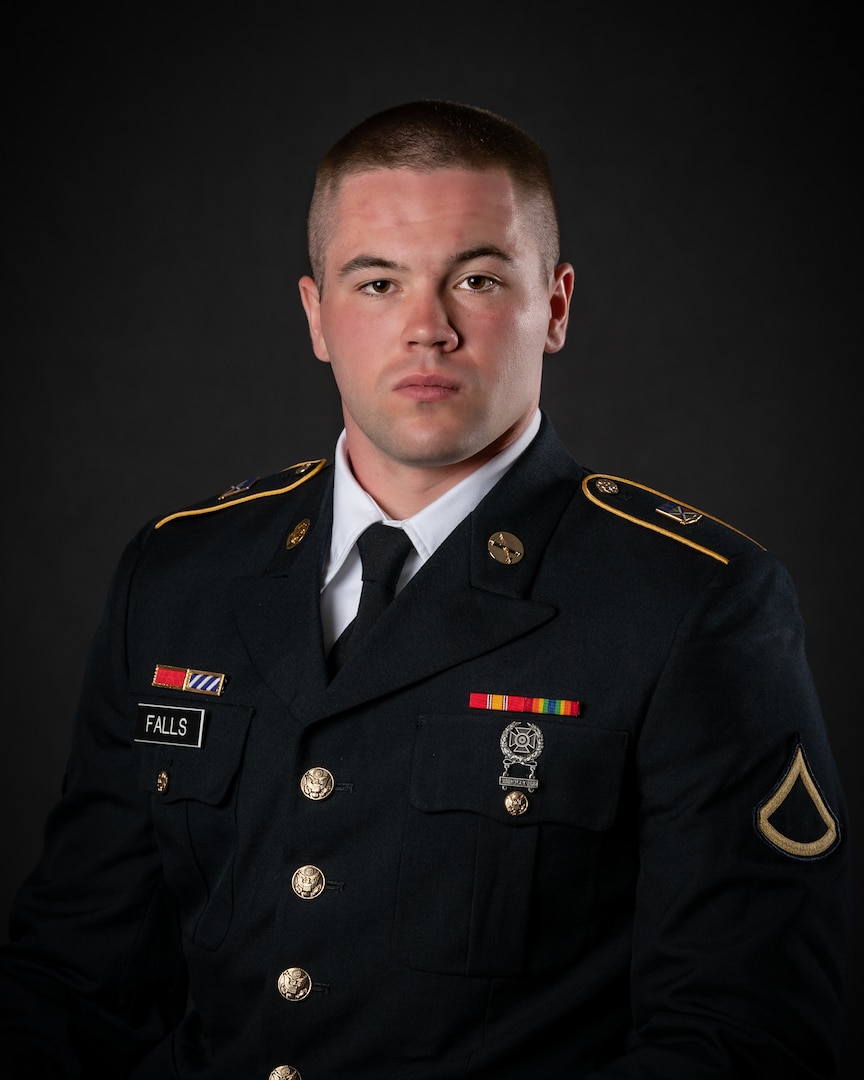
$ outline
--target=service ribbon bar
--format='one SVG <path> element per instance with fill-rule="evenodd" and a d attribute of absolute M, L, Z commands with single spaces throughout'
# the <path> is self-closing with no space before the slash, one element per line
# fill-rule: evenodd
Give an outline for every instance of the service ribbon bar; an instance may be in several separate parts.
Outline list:
<path fill-rule="evenodd" d="M 166 665 L 156 665 L 152 685 L 156 687 L 181 690 L 217 696 L 221 694 L 224 685 L 225 675 L 213 672 L 178 667 Z"/>
<path fill-rule="evenodd" d="M 563 699 L 535 698 L 513 695 L 469 693 L 469 707 L 476 709 L 522 713 L 549 714 L 575 716 L 579 716 L 580 706 L 579 701 Z"/>

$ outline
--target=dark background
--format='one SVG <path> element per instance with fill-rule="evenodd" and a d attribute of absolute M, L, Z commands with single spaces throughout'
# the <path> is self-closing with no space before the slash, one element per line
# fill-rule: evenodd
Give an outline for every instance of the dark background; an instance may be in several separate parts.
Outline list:
<path fill-rule="evenodd" d="M 295 283 L 305 270 L 304 219 L 316 161 L 336 137 L 370 112 L 413 97 L 449 97 L 500 111 L 533 133 L 548 149 L 561 201 L 564 257 L 577 267 L 569 343 L 548 362 L 543 405 L 576 457 L 591 467 L 631 477 L 708 510 L 781 554 L 798 586 L 811 660 L 847 792 L 853 829 L 862 819 L 858 682 L 861 511 L 860 356 L 860 68 L 852 22 L 825 6 L 817 20 L 778 5 L 570 4 L 352 5 L 300 12 L 287 3 L 36 7 L 7 30 L 4 197 L 3 534 L 3 837 L 0 926 L 15 887 L 37 857 L 44 817 L 59 789 L 84 657 L 119 550 L 144 520 L 299 460 L 329 455 L 341 424 L 329 369 L 313 358 Z M 850 1013 L 861 1007 L 860 942 Z"/>

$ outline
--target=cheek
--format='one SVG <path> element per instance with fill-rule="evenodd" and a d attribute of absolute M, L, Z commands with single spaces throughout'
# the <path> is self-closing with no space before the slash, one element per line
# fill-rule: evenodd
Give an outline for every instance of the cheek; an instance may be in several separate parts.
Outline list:
<path fill-rule="evenodd" d="M 535 349 L 545 342 L 548 325 L 548 309 L 534 301 L 503 307 L 490 309 L 488 313 L 475 315 L 465 326 L 466 334 L 490 347 L 496 346 L 515 353 Z"/>
<path fill-rule="evenodd" d="M 476 315 L 469 320 L 464 320 L 456 326 L 461 344 L 474 355 L 493 365 L 518 352 L 523 334 L 522 320 L 513 314 L 502 314 L 494 311 L 486 315 Z"/>
<path fill-rule="evenodd" d="M 356 323 L 347 327 L 343 326 L 325 334 L 332 373 L 341 396 L 345 399 L 357 400 L 373 391 L 382 355 L 380 340 L 363 332 L 362 328 Z"/>
<path fill-rule="evenodd" d="M 371 318 L 360 311 L 323 309 L 321 316 L 321 332 L 330 356 L 331 363 L 344 367 L 362 366 L 364 357 L 369 356 L 380 355 L 382 342 L 386 334 L 386 329 L 381 318 Z"/>
<path fill-rule="evenodd" d="M 497 369 L 504 378 L 520 378 L 529 368 L 533 371 L 542 358 L 546 334 L 545 324 L 540 326 L 535 316 L 526 312 L 514 315 L 506 320 L 498 319 L 485 320 L 474 327 L 472 352 L 482 356 L 485 363 L 490 369 Z"/>

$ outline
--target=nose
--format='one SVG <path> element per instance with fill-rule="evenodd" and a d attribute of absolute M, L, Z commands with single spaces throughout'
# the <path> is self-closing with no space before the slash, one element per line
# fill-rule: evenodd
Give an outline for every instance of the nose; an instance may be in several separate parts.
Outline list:
<path fill-rule="evenodd" d="M 459 337 L 443 299 L 440 294 L 432 290 L 424 290 L 412 296 L 407 307 L 405 326 L 405 340 L 408 345 L 435 348 L 445 352 L 453 351 L 459 343 Z"/>

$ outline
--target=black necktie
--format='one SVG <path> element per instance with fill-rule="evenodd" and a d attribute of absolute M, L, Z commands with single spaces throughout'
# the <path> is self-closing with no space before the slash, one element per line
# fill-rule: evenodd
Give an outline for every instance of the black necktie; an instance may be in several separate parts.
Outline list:
<path fill-rule="evenodd" d="M 394 598 L 396 586 L 407 554 L 412 548 L 412 541 L 401 528 L 376 523 L 366 529 L 357 542 L 362 564 L 362 591 L 356 616 L 333 645 L 328 657 L 328 667 L 332 677 L 344 661 L 351 647 L 376 620 Z"/>

